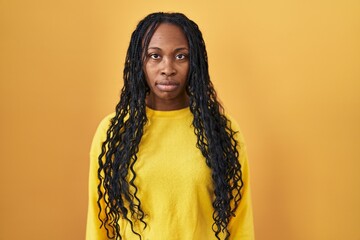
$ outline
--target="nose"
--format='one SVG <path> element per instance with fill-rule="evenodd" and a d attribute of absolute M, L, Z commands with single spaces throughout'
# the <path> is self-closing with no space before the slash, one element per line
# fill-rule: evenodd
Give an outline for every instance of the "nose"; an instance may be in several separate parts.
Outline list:
<path fill-rule="evenodd" d="M 161 70 L 161 75 L 165 76 L 169 77 L 167 76 L 172 76 L 176 74 L 176 70 L 174 66 L 174 62 L 170 59 L 163 58 L 163 62 Z"/>

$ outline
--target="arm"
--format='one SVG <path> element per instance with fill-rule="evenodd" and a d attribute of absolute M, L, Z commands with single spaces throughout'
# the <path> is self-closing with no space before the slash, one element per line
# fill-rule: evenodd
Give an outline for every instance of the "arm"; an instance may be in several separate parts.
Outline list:
<path fill-rule="evenodd" d="M 98 188 L 99 181 L 97 173 L 98 169 L 98 157 L 101 152 L 101 147 L 102 143 L 106 140 L 106 132 L 109 126 L 110 120 L 113 115 L 109 115 L 102 120 L 97 129 L 92 142 L 90 152 L 90 160 L 89 183 L 89 187 L 88 194 L 89 192 L 88 209 L 87 219 L 86 236 L 86 240 L 103 240 L 108 239 L 106 231 L 102 226 L 101 230 L 100 228 L 101 223 L 98 217 L 99 209 L 97 202 L 98 198 Z"/>
<path fill-rule="evenodd" d="M 254 235 L 253 216 L 252 209 L 251 196 L 249 176 L 249 172 L 248 159 L 246 151 L 246 147 L 244 143 L 244 140 L 240 132 L 236 134 L 240 149 L 238 149 L 240 156 L 239 160 L 241 164 L 242 168 L 242 177 L 244 185 L 241 191 L 242 198 L 236 211 L 236 216 L 231 219 L 229 225 L 230 236 L 230 240 L 255 240 Z M 235 131 L 239 131 L 237 124 L 232 120 L 232 126 Z"/>

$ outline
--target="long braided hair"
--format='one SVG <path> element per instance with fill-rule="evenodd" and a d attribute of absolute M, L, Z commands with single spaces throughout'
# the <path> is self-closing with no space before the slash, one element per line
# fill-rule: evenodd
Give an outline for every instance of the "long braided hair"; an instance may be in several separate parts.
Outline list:
<path fill-rule="evenodd" d="M 100 209 L 98 216 L 110 239 L 122 239 L 118 222 L 122 218 L 129 222 L 132 232 L 141 238 L 140 234 L 135 230 L 134 224 L 136 220 L 142 222 L 145 229 L 147 225 L 144 219 L 146 213 L 142 210 L 141 201 L 137 195 L 138 187 L 134 183 L 136 176 L 134 165 L 137 161 L 137 154 L 147 121 L 145 100 L 149 90 L 143 69 L 144 56 L 150 40 L 157 27 L 162 23 L 174 24 L 180 27 L 187 38 L 189 46 L 189 59 L 190 63 L 186 89 L 189 97 L 189 106 L 194 118 L 192 122 L 197 139 L 196 147 L 200 150 L 205 159 L 208 166 L 212 171 L 212 178 L 214 186 L 213 216 L 214 222 L 212 228 L 217 239 L 220 239 L 221 231 L 227 240 L 231 234 L 228 229 L 229 222 L 241 200 L 241 190 L 243 186 L 241 166 L 239 160 L 238 143 L 235 137 L 236 132 L 231 129 L 230 123 L 224 114 L 223 108 L 219 102 L 209 75 L 207 54 L 205 44 L 201 32 L 196 24 L 181 13 L 164 13 L 160 12 L 150 14 L 140 21 L 132 35 L 126 57 L 123 75 L 124 85 L 121 91 L 120 100 L 116 107 L 116 114 L 111 120 L 106 139 L 102 146 L 102 151 L 98 158 L 99 162 L 98 177 L 100 181 L 98 188 L 99 197 L 97 202 Z"/>

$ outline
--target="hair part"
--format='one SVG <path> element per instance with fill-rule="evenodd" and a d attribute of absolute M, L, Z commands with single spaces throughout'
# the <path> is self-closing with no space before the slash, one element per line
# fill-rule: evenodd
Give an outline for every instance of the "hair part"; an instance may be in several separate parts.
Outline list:
<path fill-rule="evenodd" d="M 197 140 L 196 147 L 200 150 L 212 172 L 212 178 L 214 186 L 213 216 L 214 222 L 212 228 L 217 239 L 220 239 L 221 233 L 225 234 L 225 239 L 229 239 L 230 233 L 228 229 L 229 222 L 241 200 L 241 190 L 243 186 L 241 166 L 239 160 L 238 143 L 229 121 L 224 114 L 224 110 L 217 99 L 217 95 L 209 76 L 207 52 L 203 38 L 197 24 L 180 13 L 167 13 L 160 12 L 150 14 L 140 21 L 132 35 L 126 57 L 123 75 L 124 85 L 121 91 L 120 100 L 116 107 L 116 115 L 111 120 L 106 139 L 102 146 L 102 151 L 98 158 L 99 162 L 98 177 L 100 181 L 98 188 L 98 200 L 99 212 L 98 217 L 107 232 L 107 237 L 111 239 L 122 239 L 118 222 L 122 218 L 129 222 L 132 232 L 142 238 L 133 225 L 139 220 L 146 229 L 147 225 L 144 219 L 146 214 L 142 209 L 140 200 L 137 196 L 138 188 L 134 183 L 136 176 L 133 165 L 136 163 L 139 146 L 147 120 L 146 111 L 146 97 L 149 91 L 143 68 L 143 64 L 150 39 L 160 24 L 167 23 L 176 25 L 182 29 L 188 41 L 189 47 L 189 60 L 190 64 L 187 82 L 187 93 L 189 97 L 190 110 L 194 117 L 192 123 Z"/>

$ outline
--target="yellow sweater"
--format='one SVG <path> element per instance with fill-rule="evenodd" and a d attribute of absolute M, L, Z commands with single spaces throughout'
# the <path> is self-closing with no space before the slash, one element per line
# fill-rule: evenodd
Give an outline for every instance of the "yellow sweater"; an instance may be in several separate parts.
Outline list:
<path fill-rule="evenodd" d="M 188 108 L 171 111 L 158 111 L 147 108 L 148 121 L 139 147 L 138 158 L 134 168 L 137 175 L 135 183 L 138 188 L 138 196 L 141 201 L 142 208 L 146 215 L 145 220 L 148 225 L 144 231 L 142 223 L 137 226 L 136 231 L 141 233 L 142 239 L 149 240 L 211 240 L 216 238 L 212 229 L 213 220 L 212 215 L 214 211 L 212 205 L 213 195 L 213 188 L 211 176 L 211 169 L 206 165 L 205 160 L 200 151 L 196 146 L 196 136 L 191 124 L 193 116 Z M 98 157 L 101 151 L 101 144 L 106 138 L 106 131 L 114 114 L 110 114 L 100 123 L 93 140 L 90 154 L 89 199 L 86 240 L 100 240 L 107 239 L 106 230 L 99 228 L 100 224 L 98 218 L 97 193 L 98 177 L 97 179 Z M 254 240 L 253 223 L 249 183 L 249 172 L 244 143 L 241 135 L 237 134 L 240 145 L 240 161 L 242 166 L 244 186 L 242 190 L 243 197 L 236 213 L 236 217 L 232 218 L 228 227 L 231 234 L 230 240 Z M 130 224 L 125 220 L 119 220 L 123 239 L 127 240 L 140 239 L 130 230 Z M 232 127 L 235 131 L 239 130 L 236 123 L 232 120 Z"/>

